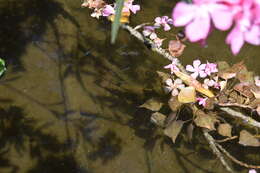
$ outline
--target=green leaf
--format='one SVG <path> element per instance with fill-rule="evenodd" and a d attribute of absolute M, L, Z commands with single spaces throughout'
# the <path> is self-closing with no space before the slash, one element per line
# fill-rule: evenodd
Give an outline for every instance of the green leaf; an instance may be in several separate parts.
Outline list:
<path fill-rule="evenodd" d="M 0 58 L 0 76 L 4 75 L 3 74 L 6 70 L 5 61 L 4 60 Z"/>
<path fill-rule="evenodd" d="M 111 37 L 111 43 L 113 44 L 115 43 L 115 39 L 116 39 L 120 24 L 121 13 L 123 8 L 124 2 L 124 0 L 117 0 L 116 3 L 116 8 L 115 19 L 112 24 Z"/>

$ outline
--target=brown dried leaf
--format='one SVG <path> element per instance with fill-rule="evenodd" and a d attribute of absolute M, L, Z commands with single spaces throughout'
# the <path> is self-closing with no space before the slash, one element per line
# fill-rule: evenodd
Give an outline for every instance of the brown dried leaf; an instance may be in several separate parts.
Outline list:
<path fill-rule="evenodd" d="M 186 88 L 182 88 L 178 96 L 178 101 L 181 103 L 191 103 L 196 101 L 196 92 L 194 87 L 184 87 Z"/>
<path fill-rule="evenodd" d="M 259 140 L 250 133 L 248 131 L 244 130 L 243 129 L 240 133 L 239 142 L 239 144 L 246 146 L 252 146 L 256 147 L 260 146 L 260 144 Z"/>
<path fill-rule="evenodd" d="M 167 117 L 165 121 L 165 127 L 168 127 L 172 122 L 176 120 L 177 116 L 177 112 L 171 112 Z"/>
<path fill-rule="evenodd" d="M 84 0 L 83 4 L 80 6 L 84 7 L 95 8 L 100 8 L 104 7 L 106 3 L 102 0 Z"/>
<path fill-rule="evenodd" d="M 168 102 L 169 107 L 170 107 L 173 112 L 177 111 L 183 104 L 184 103 L 180 103 L 178 100 L 177 96 L 173 97 L 173 95 L 170 100 Z"/>
<path fill-rule="evenodd" d="M 183 52 L 186 46 L 180 41 L 178 40 L 170 40 L 169 42 L 168 49 L 171 55 L 177 57 L 181 55 L 182 55 Z"/>
<path fill-rule="evenodd" d="M 243 83 L 239 83 L 235 85 L 233 89 L 240 93 L 242 95 L 248 98 L 253 98 L 254 96 L 252 92 L 251 91 L 251 87 L 252 85 L 250 83 L 246 82 L 241 82 Z"/>
<path fill-rule="evenodd" d="M 167 116 L 159 112 L 156 112 L 151 115 L 151 120 L 150 118 L 151 122 L 152 122 L 157 125 L 161 127 L 164 127 L 165 125 L 166 118 Z"/>
<path fill-rule="evenodd" d="M 218 133 L 223 136 L 226 136 L 231 137 L 232 135 L 231 134 L 232 128 L 229 124 L 225 123 L 221 124 L 218 126 Z"/>
<path fill-rule="evenodd" d="M 215 127 L 215 123 L 218 122 L 218 121 L 215 115 L 209 114 L 203 113 L 205 112 L 198 110 L 200 111 L 196 111 L 195 113 L 196 117 L 194 121 L 197 126 L 206 128 L 210 130 L 216 130 Z"/>
<path fill-rule="evenodd" d="M 174 121 L 164 130 L 164 134 L 171 138 L 174 144 L 175 142 L 175 141 L 182 128 L 185 121 L 177 120 L 178 121 Z"/>
<path fill-rule="evenodd" d="M 148 109 L 152 111 L 159 111 L 163 104 L 161 101 L 155 98 L 152 98 L 148 100 L 143 104 L 139 106 L 139 107 Z"/>
<path fill-rule="evenodd" d="M 204 109 L 210 110 L 214 109 L 215 98 L 208 98 L 207 100 L 206 98 L 206 103 L 204 107 L 206 108 Z"/>
<path fill-rule="evenodd" d="M 240 71 L 239 72 L 236 77 L 238 78 L 240 82 L 248 82 L 252 84 L 254 83 L 254 79 L 253 72 L 249 72 L 246 67 L 244 68 Z"/>
<path fill-rule="evenodd" d="M 221 72 L 222 72 L 227 69 L 231 67 L 230 66 L 226 61 L 218 61 L 217 63 L 218 71 Z"/>

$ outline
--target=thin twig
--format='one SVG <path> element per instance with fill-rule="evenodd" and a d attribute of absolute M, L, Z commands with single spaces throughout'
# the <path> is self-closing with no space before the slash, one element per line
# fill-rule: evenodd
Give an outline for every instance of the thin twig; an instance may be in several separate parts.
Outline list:
<path fill-rule="evenodd" d="M 243 115 L 242 113 L 226 107 L 220 107 L 220 110 L 224 111 L 230 115 L 233 115 L 231 116 L 239 118 L 243 120 L 244 120 L 244 122 L 252 126 L 260 128 L 260 122 L 259 122 L 248 116 Z"/>
<path fill-rule="evenodd" d="M 220 140 L 215 140 L 216 142 L 221 143 L 225 142 L 238 138 L 238 136 L 234 136 Z"/>
<path fill-rule="evenodd" d="M 252 110 L 256 110 L 254 108 L 249 105 L 245 105 L 236 103 L 219 103 L 216 105 L 224 107 L 236 107 L 247 108 Z"/>
<path fill-rule="evenodd" d="M 207 131 L 206 129 L 203 129 L 203 133 L 208 142 L 210 147 L 213 151 L 214 153 L 218 158 L 221 162 L 222 164 L 226 169 L 228 171 L 232 173 L 234 173 L 234 172 L 231 168 L 226 161 L 224 157 L 217 147 L 216 144 L 217 144 L 213 138 Z"/>
<path fill-rule="evenodd" d="M 240 165 L 241 166 L 248 168 L 257 169 L 259 169 L 260 167 L 260 165 L 250 165 L 241 161 L 238 160 L 225 150 L 220 144 L 216 143 L 214 144 L 230 159 L 234 162 Z"/>

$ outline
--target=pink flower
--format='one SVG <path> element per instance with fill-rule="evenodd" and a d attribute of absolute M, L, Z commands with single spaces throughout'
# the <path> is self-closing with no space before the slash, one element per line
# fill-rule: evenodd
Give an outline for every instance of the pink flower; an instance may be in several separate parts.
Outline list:
<path fill-rule="evenodd" d="M 171 92 L 172 96 L 177 96 L 179 93 L 178 89 L 181 89 L 185 87 L 185 86 L 182 82 L 182 80 L 178 78 L 173 81 L 173 80 L 169 78 L 169 80 L 168 78 L 165 82 L 167 86 L 165 87 L 165 91 L 167 92 Z"/>
<path fill-rule="evenodd" d="M 132 4 L 134 0 L 128 0 L 128 1 L 124 3 L 124 7 L 123 11 L 126 12 L 130 11 L 129 10 L 135 14 L 136 14 L 136 12 L 140 10 L 140 5 L 134 5 Z"/>
<path fill-rule="evenodd" d="M 156 37 L 158 38 L 156 38 L 153 40 L 154 44 L 158 47 L 161 47 L 162 43 L 165 39 L 163 39 Z"/>
<path fill-rule="evenodd" d="M 207 62 L 206 66 L 205 67 L 205 73 L 209 76 L 212 74 L 210 73 L 214 73 L 218 72 L 217 65 L 218 64 L 212 63 Z"/>
<path fill-rule="evenodd" d="M 199 97 L 195 99 L 198 101 L 198 104 L 203 106 L 204 108 L 206 106 L 206 102 L 207 98 L 206 98 Z"/>
<path fill-rule="evenodd" d="M 102 16 L 109 16 L 115 14 L 115 10 L 114 7 L 113 7 L 110 5 L 105 5 L 105 6 L 102 12 Z"/>
<path fill-rule="evenodd" d="M 164 16 L 160 17 L 156 17 L 155 20 L 155 24 L 153 25 L 158 26 L 160 26 L 158 27 L 163 26 L 164 27 L 164 31 L 169 31 L 171 28 L 169 24 L 173 25 L 171 24 L 173 24 L 173 20 L 171 19 L 167 16 Z"/>
<path fill-rule="evenodd" d="M 193 62 L 193 66 L 189 65 L 186 66 L 186 70 L 190 72 L 194 72 L 191 75 L 195 80 L 198 76 L 202 78 L 205 78 L 207 75 L 204 70 L 205 70 L 206 64 L 201 64 L 201 61 L 200 60 L 196 60 L 194 61 Z"/>
<path fill-rule="evenodd" d="M 174 9 L 172 14 L 175 27 L 176 26 L 185 26 L 185 32 L 187 37 L 191 42 L 195 42 L 206 39 L 210 31 L 210 27 L 211 19 L 212 18 L 214 24 L 217 29 L 223 30 L 227 30 L 231 27 L 233 20 L 233 12 L 231 6 L 227 3 L 220 3 L 220 0 L 193 0 L 193 4 L 188 4 L 183 2 L 179 2 Z"/>
<path fill-rule="evenodd" d="M 209 88 L 207 87 L 213 87 L 217 89 L 220 89 L 220 84 L 218 82 L 218 77 L 213 77 L 215 78 L 211 79 L 206 78 L 204 81 L 203 87 L 207 89 Z"/>
<path fill-rule="evenodd" d="M 254 169 L 250 169 L 248 173 L 256 173 L 258 172 Z"/>
<path fill-rule="evenodd" d="M 237 12 L 235 16 L 235 22 L 236 22 L 235 26 L 232 30 L 228 35 L 226 39 L 226 43 L 231 45 L 231 49 L 234 55 L 238 54 L 244 43 L 247 42 L 254 45 L 260 45 L 260 27 L 258 21 L 260 18 L 260 8 L 258 8 L 254 5 L 253 0 L 244 0 L 237 9 Z M 258 13 L 259 17 L 256 17 Z"/>
<path fill-rule="evenodd" d="M 155 40 L 153 39 L 157 38 L 157 34 L 155 32 L 155 28 L 157 27 L 153 26 L 145 26 L 143 32 L 142 32 L 144 36 L 147 36 L 145 37 L 149 36 L 151 40 Z"/>
<path fill-rule="evenodd" d="M 255 83 L 256 86 L 260 87 L 260 77 L 259 76 L 255 76 L 257 77 L 254 77 Z"/>
<path fill-rule="evenodd" d="M 173 72 L 175 71 L 179 71 L 178 66 L 177 68 L 178 59 L 176 58 L 175 57 L 172 61 L 172 63 L 166 66 L 163 67 L 166 69 L 170 69 L 171 70 L 171 74 L 175 73 Z"/>

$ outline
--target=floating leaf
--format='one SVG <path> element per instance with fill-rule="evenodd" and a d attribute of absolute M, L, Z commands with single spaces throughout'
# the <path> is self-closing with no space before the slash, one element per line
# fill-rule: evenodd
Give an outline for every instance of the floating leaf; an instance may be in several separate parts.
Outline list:
<path fill-rule="evenodd" d="M 215 115 L 211 114 L 207 114 L 202 111 L 198 110 L 200 111 L 196 111 L 195 113 L 196 117 L 194 121 L 197 126 L 206 128 L 210 130 L 216 130 L 215 127 L 215 123 L 218 122 L 218 121 Z"/>
<path fill-rule="evenodd" d="M 163 104 L 160 100 L 153 98 L 152 98 L 148 100 L 143 104 L 138 107 L 140 107 L 148 109 L 152 111 L 159 111 Z"/>
<path fill-rule="evenodd" d="M 185 121 L 177 120 L 178 121 L 174 121 L 164 130 L 164 134 L 171 138 L 174 144 L 175 142 L 175 141 L 182 128 Z"/>
<path fill-rule="evenodd" d="M 252 146 L 256 147 L 260 146 L 260 144 L 259 140 L 247 131 L 246 130 L 242 130 L 240 133 L 239 142 L 239 144 L 246 146 Z"/>
<path fill-rule="evenodd" d="M 175 57 L 177 57 L 181 55 L 182 55 L 183 52 L 186 46 L 179 40 L 170 40 L 169 42 L 168 49 L 171 55 Z"/>
<path fill-rule="evenodd" d="M 182 102 L 181 104 L 178 100 L 177 96 L 174 97 L 173 95 L 170 100 L 169 99 L 168 104 L 172 111 L 175 112 L 184 104 Z"/>
<path fill-rule="evenodd" d="M 151 122 L 152 122 L 161 127 L 164 127 L 165 125 L 166 118 L 167 116 L 159 112 L 156 112 L 152 114 L 151 117 Z"/>
<path fill-rule="evenodd" d="M 175 71 L 173 71 L 176 76 L 180 78 L 183 82 L 189 86 L 196 88 L 194 89 L 201 93 L 209 97 L 214 97 L 214 94 L 209 90 L 203 87 L 201 83 L 195 79 L 188 75 L 179 71 L 173 70 Z"/>
<path fill-rule="evenodd" d="M 0 58 L 0 75 L 1 77 L 6 70 L 5 60 L 4 62 L 4 60 Z"/>
<path fill-rule="evenodd" d="M 193 87 L 186 87 L 181 89 L 179 94 L 178 97 L 178 101 L 181 103 L 191 103 L 196 101 L 196 95 L 195 88 Z"/>
<path fill-rule="evenodd" d="M 232 135 L 231 134 L 232 128 L 229 124 L 225 123 L 223 123 L 219 125 L 218 128 L 218 133 L 223 136 L 226 136 L 231 137 Z"/>

